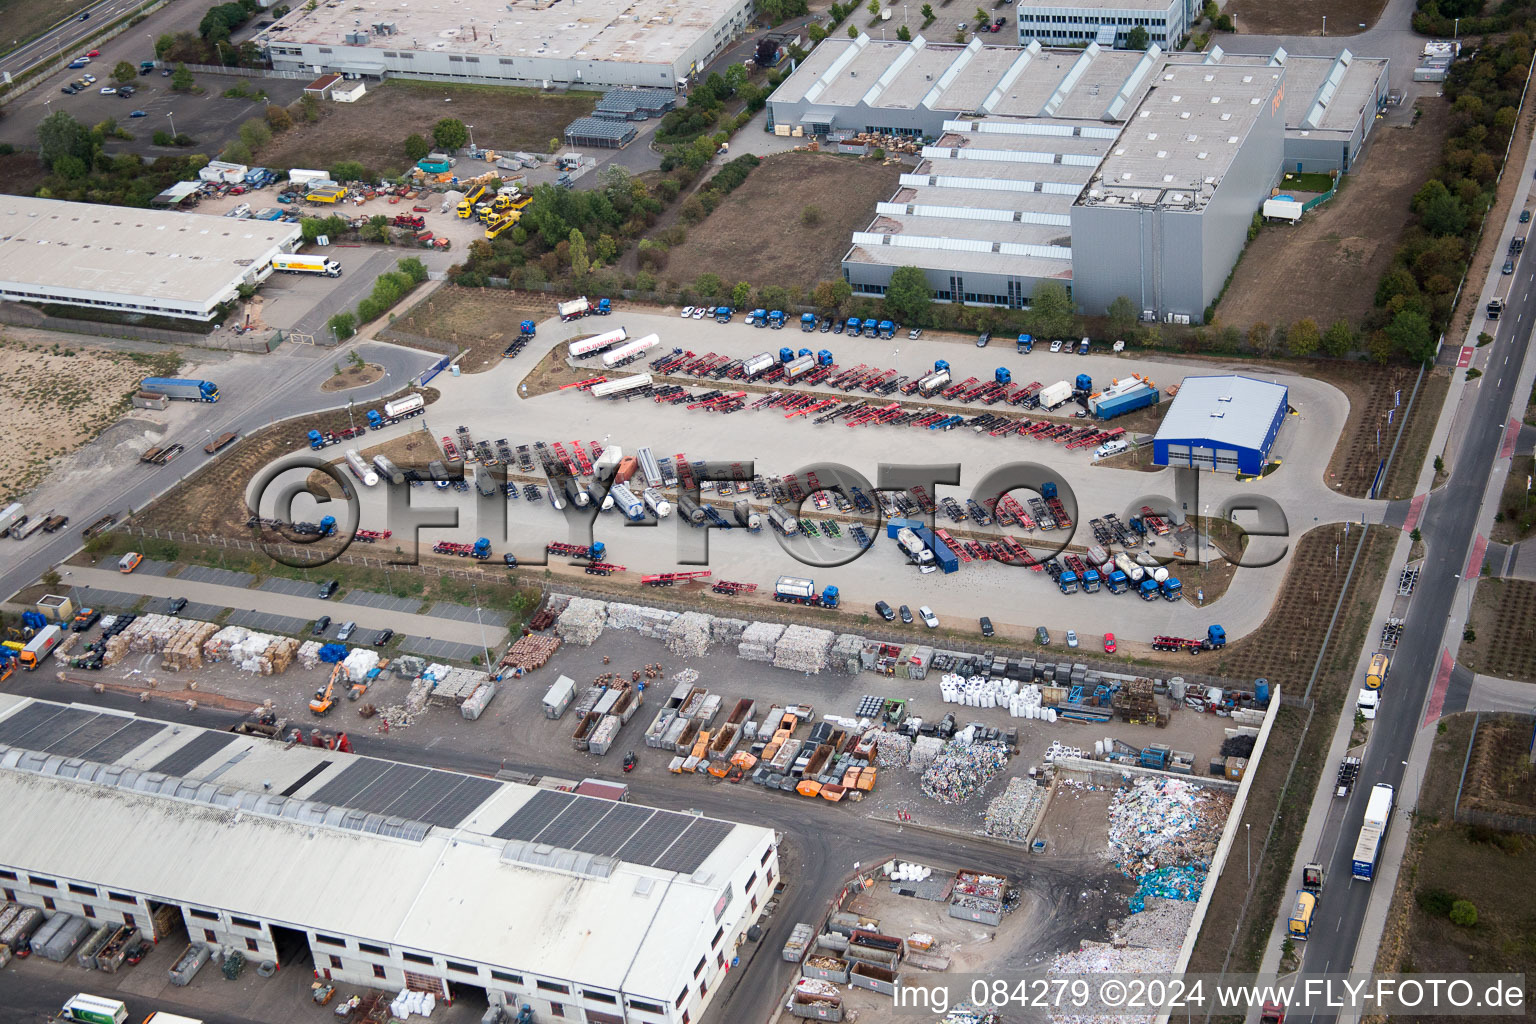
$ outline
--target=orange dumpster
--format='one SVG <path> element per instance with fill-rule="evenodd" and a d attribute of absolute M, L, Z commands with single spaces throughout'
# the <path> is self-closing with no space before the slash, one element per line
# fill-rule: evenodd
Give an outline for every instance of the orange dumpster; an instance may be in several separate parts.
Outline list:
<path fill-rule="evenodd" d="M 819 794 L 822 798 L 832 802 L 838 802 L 842 800 L 846 792 L 846 788 L 838 784 L 830 783 L 822 786 Z"/>
<path fill-rule="evenodd" d="M 814 780 L 803 780 L 797 785 L 796 790 L 801 796 L 813 797 L 819 794 L 822 787 L 820 783 Z"/>

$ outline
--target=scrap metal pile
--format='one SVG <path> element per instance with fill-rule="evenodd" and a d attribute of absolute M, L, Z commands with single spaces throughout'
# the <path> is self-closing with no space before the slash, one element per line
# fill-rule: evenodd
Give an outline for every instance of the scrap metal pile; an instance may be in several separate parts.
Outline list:
<path fill-rule="evenodd" d="M 921 781 L 922 793 L 943 804 L 958 804 L 966 802 L 1006 768 L 1008 759 L 1007 749 L 1003 744 L 988 743 L 972 744 L 956 739 L 946 744 L 938 756 L 923 773 Z"/>

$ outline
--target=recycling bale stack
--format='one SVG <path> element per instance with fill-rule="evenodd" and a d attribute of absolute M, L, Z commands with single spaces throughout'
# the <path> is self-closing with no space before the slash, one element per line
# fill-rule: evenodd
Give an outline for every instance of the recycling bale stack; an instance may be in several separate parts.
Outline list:
<path fill-rule="evenodd" d="M 676 617 L 670 625 L 667 636 L 667 648 L 674 654 L 684 656 L 701 656 L 706 655 L 711 638 L 710 616 L 696 612 L 686 612 Z"/>
<path fill-rule="evenodd" d="M 984 816 L 984 829 L 987 835 L 1006 840 L 1020 842 L 1024 841 L 1032 830 L 1044 803 L 1045 790 L 1026 778 L 1016 777 L 1010 779 L 1003 793 L 994 798 L 989 804 Z"/>
<path fill-rule="evenodd" d="M 936 760 L 944 747 L 944 741 L 934 736 L 918 736 L 912 745 L 907 767 L 911 770 L 921 772 L 926 771 Z"/>
<path fill-rule="evenodd" d="M 292 664 L 300 648 L 299 640 L 254 631 L 238 626 L 226 626 L 215 633 L 203 643 L 203 654 L 205 661 L 210 663 L 233 662 L 243 671 L 264 675 L 281 674 Z"/>
<path fill-rule="evenodd" d="M 802 625 L 790 625 L 783 633 L 775 647 L 773 665 L 778 668 L 801 672 L 818 674 L 826 667 L 828 655 L 835 636 L 831 631 Z"/>
<path fill-rule="evenodd" d="M 591 646 L 600 636 L 604 627 L 606 616 L 606 607 L 603 602 L 584 598 L 572 598 L 556 622 L 556 632 L 565 642 L 583 646 Z"/>
<path fill-rule="evenodd" d="M 782 624 L 767 622 L 753 622 L 743 631 L 738 649 L 738 656 L 744 660 L 770 663 L 774 660 L 775 648 L 786 629 Z"/>
<path fill-rule="evenodd" d="M 1008 757 L 1004 745 L 991 743 L 972 744 L 950 741 L 922 774 L 921 790 L 932 799 L 945 804 L 959 804 L 967 801 L 1006 768 Z"/>
<path fill-rule="evenodd" d="M 652 639 L 665 640 L 673 622 L 680 613 L 651 607 L 614 602 L 608 604 L 605 622 L 606 628 L 632 630 Z"/>
<path fill-rule="evenodd" d="M 461 706 L 461 716 L 468 720 L 477 720 L 497 693 L 495 683 L 487 679 L 479 684 Z"/>
<path fill-rule="evenodd" d="M 711 633 L 710 642 L 719 645 L 738 645 L 742 635 L 749 624 L 746 620 L 715 617 L 711 617 L 710 627 Z"/>
<path fill-rule="evenodd" d="M 219 629 L 215 623 L 191 621 L 181 621 L 165 638 L 161 656 L 161 669 L 169 671 L 179 671 L 203 667 L 202 643 Z"/>
<path fill-rule="evenodd" d="M 297 653 L 297 659 L 303 669 L 308 670 L 314 670 L 319 664 L 320 651 L 324 645 L 318 641 L 312 640 L 307 640 L 300 644 Z"/>
<path fill-rule="evenodd" d="M 836 636 L 829 653 L 829 668 L 832 673 L 843 675 L 857 675 L 862 669 L 861 655 L 865 642 L 863 638 L 857 635 L 844 633 Z"/>

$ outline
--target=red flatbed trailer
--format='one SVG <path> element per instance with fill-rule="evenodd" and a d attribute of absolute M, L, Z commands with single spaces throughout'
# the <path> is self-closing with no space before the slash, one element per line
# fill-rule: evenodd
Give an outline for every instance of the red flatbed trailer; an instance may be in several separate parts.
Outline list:
<path fill-rule="evenodd" d="M 749 594 L 755 592 L 758 585 L 754 583 L 735 582 L 722 580 L 713 584 L 711 588 L 713 592 L 726 595 Z"/>
<path fill-rule="evenodd" d="M 585 391 L 596 385 L 607 381 L 606 376 L 597 376 L 573 383 L 561 386 L 559 390 L 575 389 L 581 391 Z"/>
<path fill-rule="evenodd" d="M 713 574 L 710 570 L 690 572 L 649 574 L 642 576 L 641 582 L 645 585 L 655 587 L 663 587 L 672 586 L 678 583 L 682 583 L 710 578 Z"/>

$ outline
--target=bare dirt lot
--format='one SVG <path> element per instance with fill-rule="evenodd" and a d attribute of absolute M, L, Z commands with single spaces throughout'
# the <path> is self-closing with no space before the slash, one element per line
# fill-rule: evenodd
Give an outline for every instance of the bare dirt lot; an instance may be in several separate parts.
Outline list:
<path fill-rule="evenodd" d="M 1321 35 L 1324 16 L 1334 20 L 1328 29 L 1330 35 L 1346 36 L 1356 34 L 1375 24 L 1386 0 L 1344 0 L 1340 3 L 1329 0 L 1296 0 L 1283 4 L 1268 3 L 1263 0 L 1233 0 L 1222 8 L 1232 15 L 1239 33 L 1281 35 Z M 1231 50 L 1226 41 L 1231 37 L 1219 33 L 1215 38 L 1219 44 Z"/>
<path fill-rule="evenodd" d="M 598 93 L 540 93 L 533 90 L 391 81 L 370 89 L 363 99 L 351 104 L 323 103 L 318 122 L 296 125 L 261 151 L 261 161 L 272 166 L 305 166 L 326 168 L 341 160 L 355 160 L 374 173 L 400 173 L 409 163 L 402 146 L 406 136 L 418 132 L 430 141 L 433 124 L 450 116 L 473 126 L 475 144 L 488 149 L 547 152 L 550 139 L 561 137 L 568 122 L 592 112 Z"/>
<path fill-rule="evenodd" d="M 446 285 L 417 304 L 404 316 L 392 322 L 389 340 L 410 346 L 412 340 L 402 335 L 414 335 L 452 344 L 468 351 L 460 361 L 461 371 L 468 373 L 482 372 L 500 364 L 505 347 L 517 337 L 520 322 L 524 319 L 542 321 L 550 315 L 554 300 L 547 296 L 490 289 L 466 288 Z"/>
<path fill-rule="evenodd" d="M 894 190 L 904 167 L 824 154 L 788 153 L 767 158 L 730 197 L 704 221 L 690 229 L 688 241 L 671 251 L 667 266 L 660 276 L 683 284 L 708 269 L 728 284 L 744 280 L 757 285 L 811 288 L 819 281 L 836 276 L 852 232 L 863 230 L 871 221 L 876 203 L 886 200 Z M 811 226 L 804 223 L 803 210 L 813 204 L 820 213 Z"/>
<path fill-rule="evenodd" d="M 1472 969 L 1491 972 L 1529 972 L 1536 968 L 1536 947 L 1530 940 L 1536 919 L 1531 900 L 1509 898 L 1527 884 L 1536 866 L 1536 838 L 1453 821 L 1457 788 L 1472 731 L 1472 715 L 1462 713 L 1443 722 L 1425 778 L 1379 961 L 1381 971 L 1431 972 Z M 1467 784 L 1472 787 L 1511 785 L 1527 794 L 1519 813 L 1530 815 L 1531 772 L 1525 749 L 1530 733 L 1530 717 L 1483 715 L 1467 767 Z M 1458 901 L 1465 901 L 1476 911 L 1473 923 L 1456 923 L 1450 920 Z M 1425 1016 L 1425 1020 L 1453 1019 Z"/>
<path fill-rule="evenodd" d="M 35 153 L 26 151 L 18 151 L 0 157 L 0 193 L 19 195 L 31 195 L 47 176 Z"/>
<path fill-rule="evenodd" d="M 1424 113 L 1414 127 L 1378 127 L 1360 165 L 1333 200 L 1315 209 L 1295 225 L 1267 226 L 1246 250 L 1216 311 L 1222 323 L 1246 330 L 1254 321 L 1286 326 L 1300 318 L 1296 296 L 1307 295 L 1306 314 L 1323 327 L 1341 318 L 1357 324 L 1371 307 L 1376 283 L 1388 266 L 1409 214 L 1408 200 L 1440 153 L 1450 118 L 1444 102 L 1429 96 L 1418 101 Z"/>
<path fill-rule="evenodd" d="M 5 436 L 0 445 L 0 502 L 9 502 L 29 490 L 45 473 L 50 460 L 66 455 L 90 440 L 117 418 L 138 381 L 158 371 L 173 372 L 181 360 L 172 353 L 157 360 L 102 348 L 70 348 L 59 345 L 28 344 L 0 332 L 0 376 L 7 381 L 8 405 Z"/>
<path fill-rule="evenodd" d="M 1458 662 L 1474 671 L 1504 678 L 1528 680 L 1536 677 L 1536 582 L 1516 579 L 1482 579 L 1478 583 L 1469 624 L 1476 637 L 1473 643 L 1462 642 L 1457 654 Z"/>

